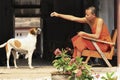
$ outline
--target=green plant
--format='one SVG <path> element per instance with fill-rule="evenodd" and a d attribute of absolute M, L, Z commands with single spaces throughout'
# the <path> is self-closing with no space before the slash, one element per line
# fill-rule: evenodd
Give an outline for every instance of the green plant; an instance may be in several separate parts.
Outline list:
<path fill-rule="evenodd" d="M 60 50 L 61 49 L 56 49 L 54 53 L 55 55 L 55 60 L 53 62 L 53 66 L 56 67 L 60 72 L 60 70 L 64 73 L 69 73 L 69 80 L 92 80 L 93 78 L 91 72 L 91 66 L 90 66 L 83 62 L 83 58 L 80 57 L 72 58 L 72 60 L 70 55 L 68 55 L 68 51 L 70 50 L 66 49 L 68 50 L 64 49 Z"/>
<path fill-rule="evenodd" d="M 113 76 L 114 74 L 114 72 L 110 73 L 109 74 L 107 71 L 106 76 L 102 76 L 101 79 L 104 80 L 117 80 L 117 76 Z"/>
<path fill-rule="evenodd" d="M 91 72 L 91 66 L 90 66 L 87 64 L 83 62 L 83 58 L 77 57 L 72 59 L 71 58 L 70 64 L 67 68 L 67 72 L 68 70 L 71 74 L 72 75 L 68 78 L 71 80 L 92 80 L 93 78 Z"/>
<path fill-rule="evenodd" d="M 57 68 L 58 70 L 62 70 L 62 72 L 66 73 L 64 72 L 68 72 L 66 70 L 68 69 L 66 69 L 69 63 L 71 58 L 70 57 L 67 53 L 67 50 L 63 49 L 62 50 L 61 52 L 60 49 L 57 48 L 54 52 L 55 56 L 55 60 L 53 62 L 53 66 Z"/>

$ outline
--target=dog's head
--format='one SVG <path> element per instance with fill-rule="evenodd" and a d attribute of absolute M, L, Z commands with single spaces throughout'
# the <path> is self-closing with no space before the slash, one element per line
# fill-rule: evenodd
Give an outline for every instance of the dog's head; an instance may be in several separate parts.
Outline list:
<path fill-rule="evenodd" d="M 39 28 L 34 28 L 30 29 L 30 34 L 35 35 L 37 35 L 41 33 L 41 29 Z"/>

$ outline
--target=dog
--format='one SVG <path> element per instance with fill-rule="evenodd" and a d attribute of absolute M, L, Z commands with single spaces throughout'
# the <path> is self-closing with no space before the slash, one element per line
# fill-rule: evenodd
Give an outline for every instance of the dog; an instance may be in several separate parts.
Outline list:
<path fill-rule="evenodd" d="M 14 64 L 15 68 L 18 68 L 16 63 L 16 59 L 18 59 L 19 55 L 18 57 L 18 52 L 20 52 L 21 54 L 21 52 L 26 55 L 26 58 L 28 58 L 28 62 L 29 68 L 34 68 L 32 65 L 32 56 L 34 51 L 36 47 L 37 37 L 37 35 L 41 33 L 41 29 L 39 28 L 32 28 L 31 30 L 30 28 L 28 35 L 24 38 L 19 39 L 15 38 L 12 38 L 10 39 L 6 42 L 1 45 L 0 44 L 0 48 L 5 47 L 7 60 L 7 68 L 10 68 L 9 61 L 10 55 L 12 52 L 14 60 Z"/>

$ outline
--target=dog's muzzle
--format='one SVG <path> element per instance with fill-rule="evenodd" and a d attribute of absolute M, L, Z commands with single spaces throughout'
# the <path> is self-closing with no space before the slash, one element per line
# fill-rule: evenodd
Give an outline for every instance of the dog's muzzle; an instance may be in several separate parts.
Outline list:
<path fill-rule="evenodd" d="M 39 28 L 37 28 L 37 34 L 40 34 L 41 33 L 41 29 Z"/>

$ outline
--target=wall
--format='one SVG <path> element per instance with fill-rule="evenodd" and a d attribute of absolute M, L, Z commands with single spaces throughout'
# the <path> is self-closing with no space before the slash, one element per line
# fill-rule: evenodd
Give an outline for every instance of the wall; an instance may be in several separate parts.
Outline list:
<path fill-rule="evenodd" d="M 114 28 L 114 0 L 99 0 L 99 16 L 102 17 L 108 26 L 110 33 Z"/>

